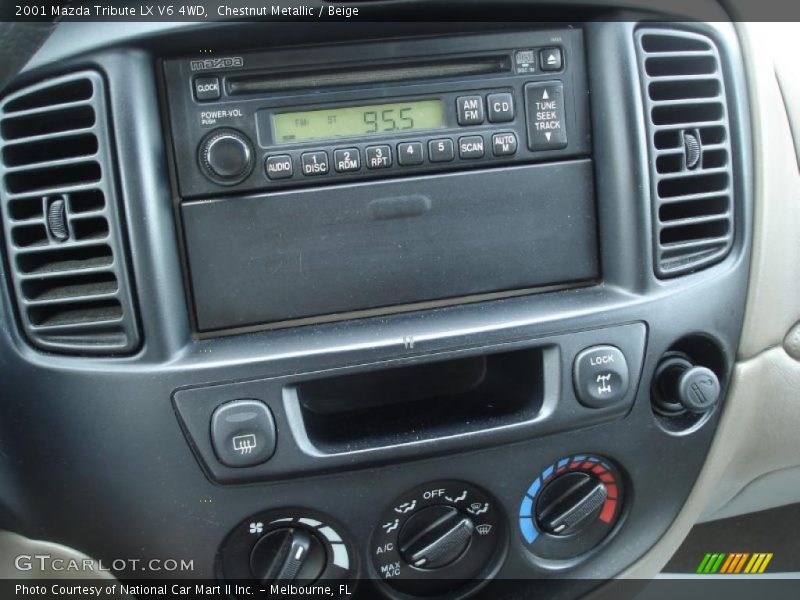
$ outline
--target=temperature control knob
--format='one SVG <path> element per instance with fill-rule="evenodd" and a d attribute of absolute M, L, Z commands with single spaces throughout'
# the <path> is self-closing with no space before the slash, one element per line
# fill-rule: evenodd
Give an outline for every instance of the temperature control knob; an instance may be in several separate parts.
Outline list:
<path fill-rule="evenodd" d="M 536 507 L 536 520 L 541 530 L 552 535 L 567 536 L 582 530 L 596 518 L 608 496 L 607 485 L 589 473 L 576 470 L 557 477 L 547 484 L 540 493 Z"/>
<path fill-rule="evenodd" d="M 584 454 L 578 454 L 565 457 L 545 467 L 529 485 L 519 505 L 519 530 L 525 545 L 534 561 L 546 569 L 571 568 L 591 550 L 612 536 L 623 512 L 624 500 L 623 478 L 615 465 L 603 457 Z"/>
<path fill-rule="evenodd" d="M 417 568 L 434 569 L 445 567 L 459 558 L 469 547 L 474 531 L 474 524 L 468 516 L 452 506 L 438 505 L 426 508 L 412 515 L 401 530 L 398 539 L 400 553 L 405 562 Z"/>
<path fill-rule="evenodd" d="M 198 159 L 205 175 L 211 180 L 224 185 L 233 185 L 242 181 L 249 175 L 253 168 L 254 162 L 254 154 L 251 142 L 244 134 L 237 130 L 228 128 L 214 130 L 206 136 L 200 144 Z"/>

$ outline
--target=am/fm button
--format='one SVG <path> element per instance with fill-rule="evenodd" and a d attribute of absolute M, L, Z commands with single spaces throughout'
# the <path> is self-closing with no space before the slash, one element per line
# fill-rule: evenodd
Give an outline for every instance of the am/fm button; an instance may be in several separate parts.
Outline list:
<path fill-rule="evenodd" d="M 459 125 L 475 125 L 484 123 L 484 106 L 483 97 L 479 95 L 465 96 L 458 97 L 456 101 L 457 107 L 457 119 Z"/>

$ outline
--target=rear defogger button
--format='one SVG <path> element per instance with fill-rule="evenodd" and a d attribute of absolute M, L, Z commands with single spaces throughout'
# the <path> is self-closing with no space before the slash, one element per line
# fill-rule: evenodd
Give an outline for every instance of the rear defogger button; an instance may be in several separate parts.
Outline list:
<path fill-rule="evenodd" d="M 565 147 L 568 142 L 565 115 L 563 83 L 559 81 L 537 83 L 529 83 L 525 85 L 526 118 L 528 137 L 528 148 L 532 151 L 552 150 Z"/>

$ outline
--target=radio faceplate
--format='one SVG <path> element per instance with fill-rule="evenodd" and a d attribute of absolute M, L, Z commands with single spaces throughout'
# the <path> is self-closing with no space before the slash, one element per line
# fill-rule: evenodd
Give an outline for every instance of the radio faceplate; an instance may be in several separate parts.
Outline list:
<path fill-rule="evenodd" d="M 181 197 L 188 198 L 386 177 L 507 165 L 590 155 L 591 148 L 582 32 L 578 28 L 535 32 L 467 36 L 318 48 L 310 47 L 200 60 L 184 59 L 163 61 L 175 163 Z"/>

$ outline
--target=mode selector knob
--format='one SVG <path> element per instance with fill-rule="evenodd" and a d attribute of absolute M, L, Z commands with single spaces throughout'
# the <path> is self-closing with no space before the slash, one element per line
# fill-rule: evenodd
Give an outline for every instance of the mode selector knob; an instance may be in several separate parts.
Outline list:
<path fill-rule="evenodd" d="M 411 516 L 400 532 L 398 539 L 400 555 L 408 564 L 421 569 L 439 569 L 454 562 L 465 553 L 471 542 L 475 528 L 471 519 L 455 507 L 446 505 L 435 505 L 421 510 Z"/>
<path fill-rule="evenodd" d="M 226 128 L 213 131 L 206 136 L 200 144 L 198 157 L 200 165 L 205 175 L 214 182 L 225 185 L 233 185 L 242 181 L 251 173 L 254 163 L 254 154 L 251 142 L 243 133 L 234 129 Z"/>

